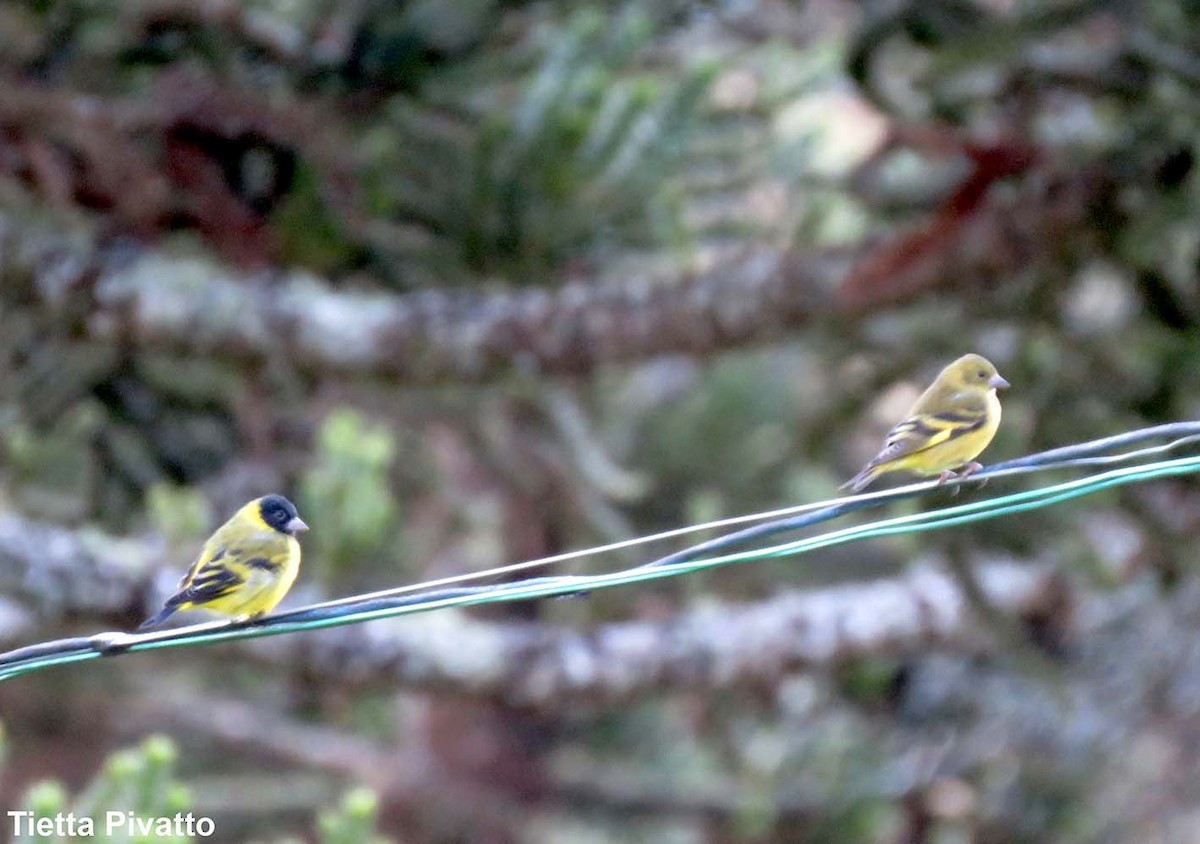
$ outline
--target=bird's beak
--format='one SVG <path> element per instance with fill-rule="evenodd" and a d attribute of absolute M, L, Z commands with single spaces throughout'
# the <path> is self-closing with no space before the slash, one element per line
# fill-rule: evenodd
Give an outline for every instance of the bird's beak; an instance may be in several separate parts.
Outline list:
<path fill-rule="evenodd" d="M 298 517 L 294 517 L 285 526 L 288 533 L 306 532 L 309 528 L 308 526 L 303 520 Z"/>
<path fill-rule="evenodd" d="M 998 374 L 993 376 L 989 380 L 989 386 L 995 389 L 1004 389 L 1011 386 L 1009 382 Z"/>

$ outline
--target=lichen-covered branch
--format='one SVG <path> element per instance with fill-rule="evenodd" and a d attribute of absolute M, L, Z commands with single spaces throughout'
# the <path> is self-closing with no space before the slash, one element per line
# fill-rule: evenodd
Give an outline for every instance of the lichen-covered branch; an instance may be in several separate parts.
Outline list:
<path fill-rule="evenodd" d="M 472 620 L 455 611 L 396 619 L 255 643 L 254 654 L 339 682 L 392 684 L 500 700 L 508 704 L 558 710 L 568 701 L 573 705 L 610 706 L 665 690 L 713 689 L 772 682 L 791 671 L 828 667 L 862 656 L 919 651 L 933 646 L 977 647 L 979 622 L 957 580 L 945 573 L 926 568 L 893 579 L 790 593 L 749 604 L 719 603 L 688 609 L 665 621 L 634 620 L 579 630 L 541 624 L 505 624 Z M 998 612 L 1034 621 L 1064 613 L 1070 603 L 1064 582 L 1050 570 L 993 564 L 980 570 L 981 588 Z"/>
<path fill-rule="evenodd" d="M 22 518 L 12 513 L 0 513 L 0 593 L 41 618 L 62 618 L 68 616 L 114 617 L 128 612 L 139 604 L 152 567 L 162 556 L 163 546 L 152 541 L 121 540 L 93 531 L 75 531 Z M 0 629 L 0 641 L 11 641 L 11 631 Z"/>
<path fill-rule="evenodd" d="M 790 593 L 749 604 L 714 604 L 688 609 L 665 621 L 631 620 L 580 631 L 547 624 L 483 622 L 452 610 L 241 644 L 244 653 L 345 684 L 390 684 L 533 707 L 560 708 L 565 701 L 603 707 L 666 690 L 725 687 L 776 680 L 786 672 L 833 665 L 860 656 L 918 650 L 937 645 L 973 647 L 978 622 L 957 579 L 926 567 L 893 579 Z M 0 590 L 31 606 L 40 614 L 110 616 L 142 606 L 153 549 L 35 524 L 7 515 L 0 517 Z M 996 611 L 1034 621 L 1065 616 L 1070 602 L 1063 582 L 1050 570 L 995 564 L 979 569 L 980 588 Z"/>
<path fill-rule="evenodd" d="M 894 244 L 885 245 L 885 257 L 869 253 L 856 259 L 841 253 L 800 253 L 765 247 L 751 248 L 709 270 L 660 279 L 644 277 L 571 282 L 559 287 L 498 288 L 486 291 L 427 291 L 405 294 L 338 288 L 317 277 L 298 273 L 277 277 L 241 273 L 213 263 L 150 251 L 121 257 L 30 231 L 11 217 L 0 219 L 0 279 L 24 279 L 42 308 L 71 322 L 86 338 L 133 352 L 163 350 L 228 359 L 285 360 L 310 373 L 382 377 L 405 383 L 480 382 L 514 372 L 582 375 L 601 365 L 670 353 L 700 354 L 767 341 L 816 321 L 860 316 L 941 288 L 996 283 L 1016 267 L 1067 260 L 1071 243 L 1084 236 L 1087 201 L 1103 187 L 1085 175 L 1039 182 L 1003 195 L 988 194 L 942 235 L 923 230 L 919 259 L 893 260 Z"/>

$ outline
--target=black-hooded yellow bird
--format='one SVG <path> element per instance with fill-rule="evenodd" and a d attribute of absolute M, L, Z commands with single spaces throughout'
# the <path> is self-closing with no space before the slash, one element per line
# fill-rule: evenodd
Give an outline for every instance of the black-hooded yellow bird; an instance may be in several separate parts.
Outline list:
<path fill-rule="evenodd" d="M 294 534 L 309 529 L 292 503 L 282 495 L 270 494 L 249 502 L 239 510 L 208 539 L 198 557 L 160 611 L 139 626 L 139 630 L 155 627 L 177 611 L 200 608 L 240 621 L 256 618 L 272 610 L 291 588 L 299 569 L 302 552 Z"/>
<path fill-rule="evenodd" d="M 921 395 L 903 420 L 891 429 L 880 452 L 856 475 L 840 488 L 859 492 L 882 474 L 904 470 L 923 476 L 938 475 L 940 481 L 971 474 L 983 467 L 973 461 L 993 439 L 1001 420 L 1001 408 L 996 391 L 1010 386 L 991 362 L 977 354 L 966 354 L 945 367 L 930 387 Z"/>

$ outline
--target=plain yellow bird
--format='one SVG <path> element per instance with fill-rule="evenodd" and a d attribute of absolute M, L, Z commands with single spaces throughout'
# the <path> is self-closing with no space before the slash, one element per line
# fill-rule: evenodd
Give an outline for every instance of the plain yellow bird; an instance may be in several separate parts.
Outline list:
<path fill-rule="evenodd" d="M 1001 408 L 996 391 L 1010 386 L 990 361 L 977 354 L 967 354 L 944 368 L 930 387 L 922 394 L 903 420 L 891 429 L 880 452 L 856 475 L 840 488 L 859 492 L 881 475 L 895 471 L 907 471 L 923 476 L 939 475 L 939 483 L 954 477 L 965 477 L 983 467 L 974 460 L 993 439 L 1001 420 Z"/>

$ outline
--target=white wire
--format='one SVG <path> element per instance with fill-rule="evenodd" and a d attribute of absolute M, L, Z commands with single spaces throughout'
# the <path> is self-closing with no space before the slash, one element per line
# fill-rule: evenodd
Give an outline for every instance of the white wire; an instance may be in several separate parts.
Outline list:
<path fill-rule="evenodd" d="M 901 495 L 935 488 L 953 486 L 970 478 L 961 478 L 942 483 L 934 479 L 867 493 L 720 519 L 602 545 L 571 551 L 498 567 L 322 602 L 319 606 L 324 608 L 474 581 L 551 565 L 585 557 L 609 553 L 645 544 L 674 538 L 692 533 L 794 515 L 835 505 Z M 1004 477 L 1075 465 L 1107 465 L 1171 450 L 1179 446 L 1200 440 L 1200 434 L 1177 439 L 1169 443 L 1114 455 L 1088 457 L 1049 466 L 1020 466 L 989 473 L 988 478 Z"/>

